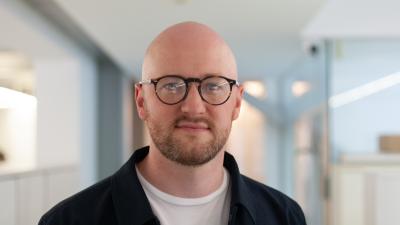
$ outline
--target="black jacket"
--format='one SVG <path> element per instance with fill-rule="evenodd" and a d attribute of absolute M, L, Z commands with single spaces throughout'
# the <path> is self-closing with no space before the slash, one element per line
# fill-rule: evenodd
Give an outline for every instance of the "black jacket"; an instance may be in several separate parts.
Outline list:
<path fill-rule="evenodd" d="M 125 165 L 120 168 L 115 174 L 88 188 L 61 202 L 54 207 L 41 218 L 39 225 L 148 225 L 159 224 L 158 220 L 154 214 L 138 179 L 133 165 L 145 158 L 149 150 L 147 146 L 136 151 Z M 231 183 L 231 202 L 229 220 L 229 225 L 248 225 L 252 224 L 263 225 L 305 225 L 306 223 L 302 210 L 297 203 L 278 191 L 257 182 L 239 173 L 238 167 L 232 155 L 225 153 L 224 160 L 224 165 L 230 173 Z"/>

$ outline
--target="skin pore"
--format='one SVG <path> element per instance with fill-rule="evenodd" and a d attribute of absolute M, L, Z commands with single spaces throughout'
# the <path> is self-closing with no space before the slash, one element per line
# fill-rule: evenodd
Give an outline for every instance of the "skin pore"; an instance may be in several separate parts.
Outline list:
<path fill-rule="evenodd" d="M 145 122 L 151 136 L 150 149 L 148 156 L 137 165 L 140 172 L 150 183 L 162 191 L 178 197 L 193 198 L 205 196 L 218 189 L 222 182 L 223 176 L 223 168 L 224 146 L 230 133 L 232 121 L 238 117 L 240 109 L 243 92 L 242 86 L 232 88 L 231 96 L 227 102 L 218 106 L 210 105 L 202 100 L 197 90 L 197 84 L 191 84 L 188 95 L 185 100 L 175 105 L 166 105 L 159 101 L 152 85 L 136 86 L 135 96 L 139 117 Z M 185 22 L 173 26 L 165 30 L 155 38 L 147 50 L 142 67 L 142 80 L 153 79 L 166 75 L 176 74 L 185 77 L 203 78 L 208 75 L 221 75 L 233 79 L 237 79 L 237 71 L 235 59 L 230 48 L 218 34 L 206 26 L 195 22 Z"/>

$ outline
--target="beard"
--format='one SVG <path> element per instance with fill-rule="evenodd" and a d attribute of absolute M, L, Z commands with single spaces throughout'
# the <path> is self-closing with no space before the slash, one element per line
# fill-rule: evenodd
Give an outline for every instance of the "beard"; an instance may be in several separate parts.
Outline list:
<path fill-rule="evenodd" d="M 151 138 L 155 145 L 157 147 L 164 157 L 181 165 L 194 167 L 202 165 L 214 159 L 218 153 L 222 150 L 228 138 L 231 129 L 231 125 L 225 128 L 216 129 L 218 128 L 212 122 L 205 118 L 191 118 L 184 116 L 177 118 L 174 122 L 169 125 L 163 126 L 152 118 L 150 117 L 146 122 Z M 207 134 L 199 134 L 207 137 L 200 137 L 197 135 L 186 134 L 186 133 L 177 134 L 176 129 L 177 124 L 182 121 L 198 123 L 196 122 L 202 122 L 207 124 L 209 128 Z"/>

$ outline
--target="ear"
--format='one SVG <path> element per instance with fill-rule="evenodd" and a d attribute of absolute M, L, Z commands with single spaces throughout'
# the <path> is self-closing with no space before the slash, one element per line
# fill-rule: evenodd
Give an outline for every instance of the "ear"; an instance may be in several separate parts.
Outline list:
<path fill-rule="evenodd" d="M 138 115 L 140 119 L 145 120 L 147 116 L 146 113 L 144 101 L 144 95 L 143 91 L 144 91 L 141 85 L 139 84 L 135 84 L 135 94 L 136 110 L 137 108 Z"/>
<path fill-rule="evenodd" d="M 242 101 L 244 92 L 244 87 L 241 85 L 240 84 L 237 88 L 237 92 L 235 100 L 234 107 L 232 114 L 232 120 L 236 120 L 238 118 L 240 111 Z"/>

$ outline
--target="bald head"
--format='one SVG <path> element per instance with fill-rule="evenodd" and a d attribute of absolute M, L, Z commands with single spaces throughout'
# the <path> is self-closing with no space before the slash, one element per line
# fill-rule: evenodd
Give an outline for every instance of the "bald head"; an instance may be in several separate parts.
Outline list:
<path fill-rule="evenodd" d="M 152 41 L 146 52 L 142 68 L 142 79 L 154 78 L 169 74 L 174 74 L 186 76 L 201 76 L 210 74 L 221 75 L 231 78 L 237 79 L 237 70 L 234 56 L 230 48 L 222 38 L 213 30 L 205 25 L 194 22 L 184 22 L 172 26 L 163 31 Z"/>

